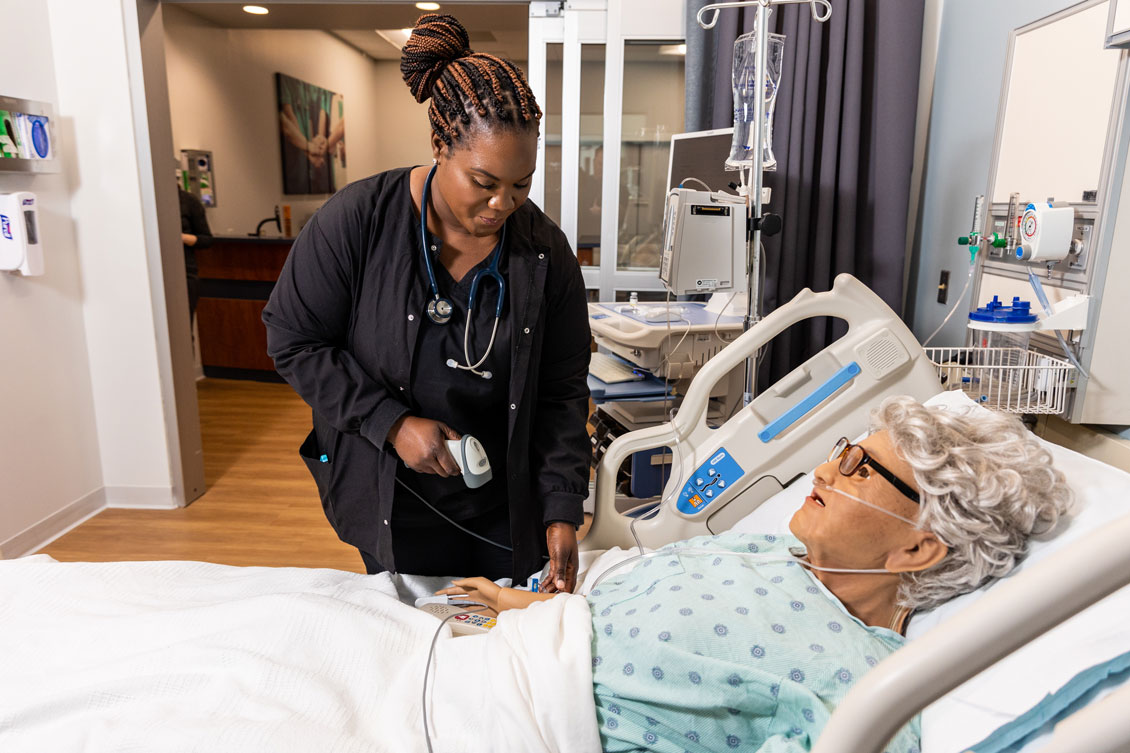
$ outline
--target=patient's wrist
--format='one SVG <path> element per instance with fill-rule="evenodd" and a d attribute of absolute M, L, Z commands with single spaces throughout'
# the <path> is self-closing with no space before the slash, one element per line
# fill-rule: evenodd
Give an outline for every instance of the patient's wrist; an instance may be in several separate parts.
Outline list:
<path fill-rule="evenodd" d="M 510 588 L 502 588 L 499 593 L 497 601 L 498 604 L 497 611 L 501 612 L 510 609 L 521 609 L 526 607 L 536 601 L 543 601 L 554 597 L 556 594 L 534 592 Z"/>

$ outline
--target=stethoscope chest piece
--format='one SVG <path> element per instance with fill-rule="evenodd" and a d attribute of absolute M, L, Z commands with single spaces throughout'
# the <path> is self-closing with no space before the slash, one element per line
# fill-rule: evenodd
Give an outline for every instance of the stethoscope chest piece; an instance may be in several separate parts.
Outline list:
<path fill-rule="evenodd" d="M 436 324 L 445 324 L 449 322 L 452 317 L 454 309 L 452 302 L 445 298 L 437 296 L 427 302 L 426 313 L 430 320 Z"/>

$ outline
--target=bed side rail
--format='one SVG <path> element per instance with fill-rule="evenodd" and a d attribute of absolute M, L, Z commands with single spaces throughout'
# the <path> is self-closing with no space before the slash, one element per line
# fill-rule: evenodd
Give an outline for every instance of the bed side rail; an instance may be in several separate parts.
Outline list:
<path fill-rule="evenodd" d="M 864 676 L 834 712 L 811 753 L 880 753 L 893 736 L 914 714 L 986 668 L 1096 602 L 1130 583 L 1130 514 L 1066 546 L 1062 551 L 994 587 L 991 594 L 893 654 Z M 1119 740 L 1130 741 L 1130 716 L 1123 705 L 1121 715 L 1106 710 L 1105 718 L 1121 724 Z M 1071 746 L 1055 750 L 1126 750 L 1125 745 L 1099 748 L 1076 747 L 1074 739 Z M 1127 694 L 1121 692 L 1108 696 L 1108 701 Z"/>

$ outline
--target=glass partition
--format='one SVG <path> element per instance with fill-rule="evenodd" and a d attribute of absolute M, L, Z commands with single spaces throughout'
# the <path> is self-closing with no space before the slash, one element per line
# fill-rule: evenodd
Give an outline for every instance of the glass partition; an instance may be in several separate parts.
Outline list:
<path fill-rule="evenodd" d="M 600 252 L 602 199 L 605 57 L 605 44 L 582 44 L 581 80 L 580 151 L 578 182 L 577 254 L 582 266 L 600 266 Z"/>
<path fill-rule="evenodd" d="M 544 200 L 542 208 L 546 215 L 560 226 L 561 220 L 562 123 L 562 90 L 564 47 L 563 43 L 546 43 L 546 90 L 545 101 L 541 103 L 545 124 L 546 154 Z"/>
<path fill-rule="evenodd" d="M 619 190 L 617 270 L 649 270 L 658 269 L 671 134 L 684 131 L 685 46 L 679 41 L 668 42 L 627 40 L 624 51 L 623 97 Z"/>

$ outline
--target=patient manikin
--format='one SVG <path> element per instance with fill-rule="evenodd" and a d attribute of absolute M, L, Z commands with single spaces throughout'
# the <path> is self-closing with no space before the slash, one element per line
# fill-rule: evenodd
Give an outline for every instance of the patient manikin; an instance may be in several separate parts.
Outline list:
<path fill-rule="evenodd" d="M 802 751 L 810 748 L 836 706 L 859 677 L 903 644 L 902 632 L 913 610 L 927 609 L 1007 573 L 1024 555 L 1028 536 L 1050 529 L 1070 503 L 1070 491 L 1047 455 L 1014 418 L 972 419 L 923 407 L 909 398 L 888 398 L 872 418 L 877 431 L 855 446 L 843 439 L 814 474 L 814 489 L 789 522 L 793 536 L 726 534 L 675 543 L 603 576 L 586 596 L 592 616 L 592 672 L 599 728 L 603 750 L 731 750 Z M 444 592 L 465 594 L 500 611 L 524 607 L 539 599 L 576 597 L 503 589 L 486 579 L 470 577 Z M 917 717 L 900 731 L 886 750 L 910 753 L 920 747 Z"/>

